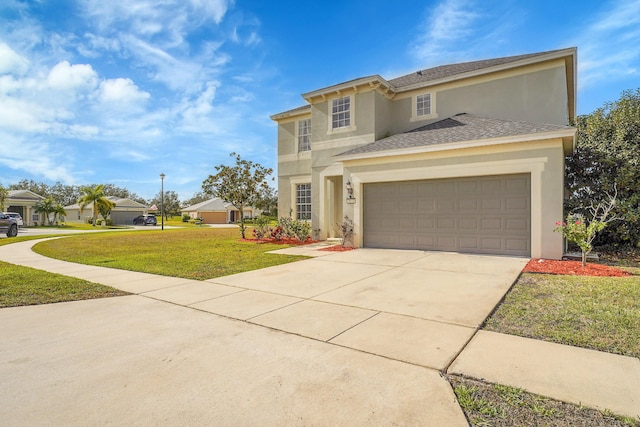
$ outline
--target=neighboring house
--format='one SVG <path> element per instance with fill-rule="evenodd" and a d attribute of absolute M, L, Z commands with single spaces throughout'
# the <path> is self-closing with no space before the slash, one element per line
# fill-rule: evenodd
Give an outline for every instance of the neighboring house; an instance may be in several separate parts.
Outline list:
<path fill-rule="evenodd" d="M 202 222 L 206 224 L 221 224 L 234 223 L 239 220 L 239 211 L 235 206 L 230 203 L 225 202 L 219 198 L 214 198 L 182 209 L 182 214 L 188 214 L 191 219 L 202 218 Z M 254 207 L 244 207 L 243 212 L 245 218 L 252 218 L 259 213 Z"/>
<path fill-rule="evenodd" d="M 574 150 L 576 129 L 567 125 L 576 118 L 576 48 L 434 67 L 389 80 L 377 75 L 360 78 L 302 94 L 308 105 L 270 116 L 278 125 L 278 175 L 279 213 L 292 212 L 295 219 L 311 220 L 312 227 L 326 237 L 333 237 L 346 214 L 355 222 L 355 246 L 449 251 L 539 257 L 558 259 L 562 256 L 562 235 L 554 232 L 555 222 L 563 218 L 564 158 Z"/>
<path fill-rule="evenodd" d="M 134 217 L 148 213 L 149 208 L 140 203 L 127 198 L 123 198 L 112 196 L 105 197 L 115 203 L 115 207 L 111 211 L 110 217 L 114 225 L 132 225 Z M 63 220 L 67 222 L 76 223 L 83 223 L 87 222 L 87 218 L 92 218 L 93 212 L 93 202 L 84 207 L 81 212 L 79 204 L 70 205 L 65 207 L 66 215 Z M 98 213 L 98 219 L 103 218 Z"/>
<path fill-rule="evenodd" d="M 41 219 L 39 214 L 35 212 L 35 205 L 40 201 L 46 198 L 28 190 L 8 190 L 8 197 L 4 203 L 4 210 L 7 212 L 15 212 L 20 214 L 23 219 L 24 226 L 30 226 L 37 225 Z"/>

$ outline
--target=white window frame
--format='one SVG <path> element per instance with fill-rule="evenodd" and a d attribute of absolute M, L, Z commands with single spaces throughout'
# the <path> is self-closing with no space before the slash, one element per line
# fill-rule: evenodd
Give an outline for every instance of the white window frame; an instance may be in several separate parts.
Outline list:
<path fill-rule="evenodd" d="M 415 95 L 411 97 L 412 107 L 412 114 L 411 121 L 417 121 L 433 119 L 438 117 L 436 107 L 436 96 L 435 92 L 424 92 Z M 424 114 L 418 115 L 418 107 L 419 97 L 430 96 L 430 110 L 428 114 Z"/>
<path fill-rule="evenodd" d="M 294 189 L 295 211 L 295 218 L 298 220 L 311 220 L 312 214 L 312 189 L 311 182 L 302 182 L 293 184 Z M 308 210 L 301 211 L 300 206 L 308 206 Z M 304 195 L 299 194 L 301 191 L 305 191 Z M 301 186 L 305 186 L 305 188 L 301 190 Z M 305 200 L 301 202 L 301 198 L 305 198 Z"/>
<path fill-rule="evenodd" d="M 352 131 L 356 129 L 355 122 L 355 97 L 352 95 L 340 95 L 336 97 L 328 100 L 328 134 Z M 334 116 L 333 108 L 334 104 L 334 101 L 339 101 L 346 98 L 350 99 L 349 100 L 349 125 L 338 127 L 333 128 Z"/>
<path fill-rule="evenodd" d="M 296 122 L 297 152 L 302 153 L 311 151 L 311 118 L 307 118 L 305 119 L 301 119 Z M 307 148 L 305 149 L 300 149 L 306 143 L 302 140 L 306 137 L 307 139 L 306 144 Z M 308 122 L 308 126 L 304 126 L 304 122 Z M 306 133 L 301 132 L 306 129 Z"/>

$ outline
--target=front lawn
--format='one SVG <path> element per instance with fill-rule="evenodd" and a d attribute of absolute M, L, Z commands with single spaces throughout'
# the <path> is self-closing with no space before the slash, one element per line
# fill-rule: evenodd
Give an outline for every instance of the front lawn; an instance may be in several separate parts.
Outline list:
<path fill-rule="evenodd" d="M 186 229 L 157 230 L 78 235 L 68 238 L 48 241 L 37 244 L 34 249 L 37 253 L 54 258 L 80 263 L 191 279 L 202 280 L 278 265 L 306 258 L 307 257 L 267 254 L 268 251 L 289 247 L 291 245 L 241 241 L 238 229 L 190 228 Z"/>
<path fill-rule="evenodd" d="M 504 301 L 486 322 L 484 328 L 493 331 L 630 356 L 640 357 L 640 276 L 622 277 L 601 277 L 571 276 L 524 273 L 506 296 Z"/>
<path fill-rule="evenodd" d="M 0 261 L 0 308 L 80 300 L 126 295 L 127 293 L 110 287 L 71 277 L 50 273 L 35 269 L 11 264 Z"/>
<path fill-rule="evenodd" d="M 70 301 L 125 295 L 128 293 L 116 289 L 83 280 L 16 265 L 0 261 L 0 308 Z M 6 238 L 0 239 L 0 246 L 30 240 L 43 238 L 43 236 L 19 236 L 15 238 Z"/>

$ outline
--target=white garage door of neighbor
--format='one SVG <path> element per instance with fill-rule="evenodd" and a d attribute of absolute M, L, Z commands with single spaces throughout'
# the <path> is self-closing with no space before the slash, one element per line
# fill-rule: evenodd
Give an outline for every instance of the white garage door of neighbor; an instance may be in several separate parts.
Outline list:
<path fill-rule="evenodd" d="M 531 236 L 530 212 L 531 208 L 530 174 L 525 174 L 393 182 L 370 183 L 364 184 L 363 216 L 364 238 L 364 247 L 432 250 L 522 256 L 530 256 Z"/>

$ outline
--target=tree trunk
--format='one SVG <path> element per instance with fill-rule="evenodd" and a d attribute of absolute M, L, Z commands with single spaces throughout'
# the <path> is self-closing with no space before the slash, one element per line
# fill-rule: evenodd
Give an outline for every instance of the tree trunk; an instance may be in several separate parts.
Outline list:
<path fill-rule="evenodd" d="M 582 251 L 582 267 L 584 268 L 586 264 L 587 254 L 587 252 L 583 250 Z"/>

